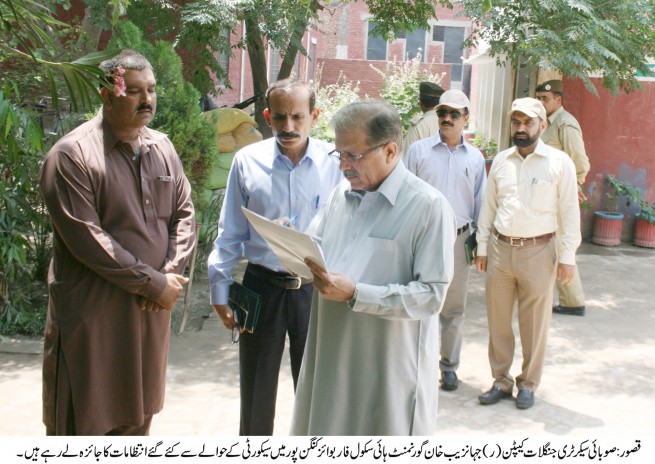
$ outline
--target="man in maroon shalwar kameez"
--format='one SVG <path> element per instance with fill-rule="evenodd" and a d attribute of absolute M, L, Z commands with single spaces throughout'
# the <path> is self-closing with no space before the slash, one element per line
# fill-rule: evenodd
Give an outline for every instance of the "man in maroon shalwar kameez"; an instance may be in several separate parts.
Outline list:
<path fill-rule="evenodd" d="M 146 128 L 156 110 L 155 78 L 150 63 L 140 54 L 127 50 L 100 65 L 110 85 L 101 89 L 103 107 L 96 117 L 75 129 L 56 143 L 46 156 L 40 178 L 42 191 L 53 225 L 53 257 L 49 274 L 49 300 L 43 368 L 43 418 L 48 435 L 146 435 L 153 417 L 163 406 L 170 328 L 170 315 L 186 281 L 182 274 L 195 242 L 195 221 L 190 187 L 175 149 L 165 134 Z"/>

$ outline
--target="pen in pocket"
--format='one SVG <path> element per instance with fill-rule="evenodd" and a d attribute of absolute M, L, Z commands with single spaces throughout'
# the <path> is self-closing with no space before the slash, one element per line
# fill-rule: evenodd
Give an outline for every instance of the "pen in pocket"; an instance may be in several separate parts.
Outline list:
<path fill-rule="evenodd" d="M 315 201 L 315 210 L 318 210 L 319 207 L 320 195 L 317 195 Z"/>

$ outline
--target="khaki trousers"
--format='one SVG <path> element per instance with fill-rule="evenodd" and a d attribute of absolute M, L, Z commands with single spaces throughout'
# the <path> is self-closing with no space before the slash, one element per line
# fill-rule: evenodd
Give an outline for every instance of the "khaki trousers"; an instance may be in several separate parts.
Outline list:
<path fill-rule="evenodd" d="M 467 290 L 471 266 L 467 263 L 464 245 L 465 240 L 470 236 L 470 228 L 457 237 L 454 247 L 454 273 L 452 281 L 448 289 L 443 308 L 439 315 L 441 336 L 440 357 L 440 371 L 456 371 L 459 365 L 462 342 L 462 328 L 464 321 L 464 313 L 467 297 Z"/>
<path fill-rule="evenodd" d="M 560 306 L 571 308 L 579 308 L 585 306 L 585 297 L 577 265 L 575 267 L 573 278 L 569 285 L 562 285 L 558 280 L 556 284 L 558 296 L 557 300 Z M 562 240 L 559 237 L 558 240 Z"/>
<path fill-rule="evenodd" d="M 556 273 L 556 240 L 519 247 L 498 240 L 493 234 L 489 240 L 486 285 L 487 312 L 489 327 L 489 359 L 495 386 L 506 392 L 511 392 L 515 382 L 510 373 L 515 347 L 515 337 L 512 326 L 515 305 L 517 301 L 519 331 L 522 349 L 523 361 L 521 374 L 516 378 L 517 388 L 534 391 L 538 388 L 542 374 L 550 320 L 552 316 L 552 307 L 554 284 Z"/>
<path fill-rule="evenodd" d="M 562 285 L 558 280 L 556 283 L 557 288 L 559 305 L 569 308 L 577 308 L 585 306 L 585 297 L 577 265 L 575 267 L 573 279 L 569 285 Z"/>

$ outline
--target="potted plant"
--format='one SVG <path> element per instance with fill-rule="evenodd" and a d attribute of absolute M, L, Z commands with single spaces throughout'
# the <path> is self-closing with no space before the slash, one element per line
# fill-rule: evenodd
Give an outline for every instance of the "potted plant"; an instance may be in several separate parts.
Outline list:
<path fill-rule="evenodd" d="M 606 194 L 613 211 L 600 211 L 595 213 L 593 242 L 602 245 L 611 246 L 620 244 L 621 231 L 623 218 L 623 214 L 615 212 L 618 197 L 623 196 L 626 200 L 626 208 L 634 204 L 640 208 L 636 217 L 634 229 L 634 245 L 642 247 L 655 248 L 655 203 L 649 203 L 643 199 L 641 191 L 635 186 L 628 182 L 622 181 L 611 175 L 607 175 L 606 182 L 609 188 Z"/>
<path fill-rule="evenodd" d="M 636 217 L 634 229 L 634 245 L 642 247 L 655 248 L 655 203 L 648 203 L 642 196 L 641 192 L 638 188 L 627 182 L 622 182 L 623 187 L 626 198 L 626 206 L 630 206 L 631 202 L 639 206 L 639 211 Z"/>
<path fill-rule="evenodd" d="M 496 141 L 492 138 L 485 138 L 480 132 L 476 132 L 470 143 L 481 151 L 485 159 L 487 174 L 489 171 L 494 157 L 498 151 L 498 147 Z"/>
<path fill-rule="evenodd" d="M 626 194 L 626 189 L 624 184 L 615 177 L 611 175 L 607 175 L 605 179 L 608 189 L 606 196 L 608 203 L 609 211 L 598 211 L 594 212 L 594 222 L 592 240 L 593 243 L 604 246 L 615 246 L 620 245 L 624 214 L 617 212 L 617 200 L 619 196 Z"/>
<path fill-rule="evenodd" d="M 640 211 L 635 221 L 634 238 L 634 245 L 642 247 L 655 248 L 655 203 L 649 204 L 644 201 L 644 205 L 640 204 Z"/>

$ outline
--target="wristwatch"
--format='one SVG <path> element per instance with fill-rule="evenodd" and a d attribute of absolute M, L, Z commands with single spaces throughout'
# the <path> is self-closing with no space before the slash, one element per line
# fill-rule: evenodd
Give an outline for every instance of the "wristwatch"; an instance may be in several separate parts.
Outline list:
<path fill-rule="evenodd" d="M 349 309 L 353 309 L 354 305 L 355 305 L 358 293 L 358 287 L 356 283 L 353 295 L 351 298 L 347 300 L 347 305 Z"/>

